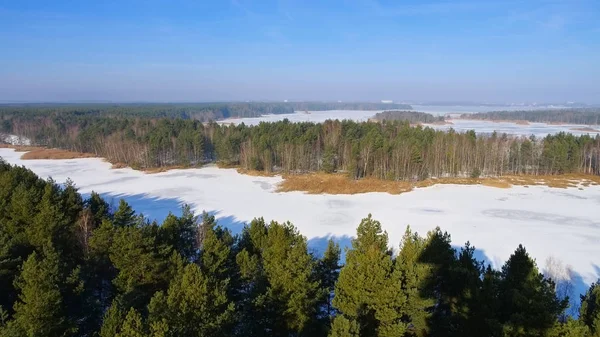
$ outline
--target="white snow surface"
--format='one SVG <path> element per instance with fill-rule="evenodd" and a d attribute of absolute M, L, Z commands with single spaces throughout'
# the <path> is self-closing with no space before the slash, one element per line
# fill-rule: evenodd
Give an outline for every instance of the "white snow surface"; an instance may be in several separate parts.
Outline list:
<path fill-rule="evenodd" d="M 0 134 L 0 139 L 4 142 L 8 143 L 12 145 L 22 145 L 27 146 L 31 145 L 31 140 L 26 137 L 21 136 L 4 134 Z"/>
<path fill-rule="evenodd" d="M 70 177 L 84 194 L 93 191 L 112 196 L 143 199 L 150 211 L 160 210 L 162 201 L 172 201 L 165 207 L 177 214 L 179 203 L 190 204 L 197 213 L 204 210 L 215 213 L 220 222 L 237 233 L 244 223 L 261 216 L 267 220 L 290 221 L 307 237 L 310 246 L 319 252 L 326 244 L 326 239 L 332 236 L 347 246 L 361 219 L 371 213 L 389 234 L 390 245 L 397 249 L 407 225 L 422 234 L 438 226 L 452 235 L 453 245 L 461 246 L 468 240 L 478 249 L 477 256 L 499 269 L 519 244 L 523 244 L 542 270 L 549 257 L 572 268 L 571 278 L 578 292 L 583 292 L 588 285 L 600 278 L 600 186 L 591 186 L 581 190 L 577 188 L 559 189 L 537 186 L 503 189 L 483 186 L 441 185 L 418 189 L 404 194 L 369 193 L 354 195 L 311 195 L 300 192 L 276 193 L 275 189 L 282 177 L 257 177 L 238 174 L 234 169 L 220 169 L 216 167 L 170 171 L 156 174 L 147 174 L 129 169 L 111 169 L 111 164 L 96 158 L 65 160 L 20 160 L 22 154 L 11 149 L 0 149 L 0 156 L 9 163 L 23 165 L 42 177 L 51 177 L 60 183 Z"/>
<path fill-rule="evenodd" d="M 343 120 L 345 119 L 359 122 L 366 121 L 377 113 L 381 112 L 384 110 L 374 111 L 344 110 L 328 110 L 326 111 L 319 111 L 297 112 L 289 114 L 276 114 L 264 115 L 259 117 L 245 118 L 232 118 L 219 121 L 217 122 L 221 124 L 232 124 L 237 125 L 243 122 L 246 125 L 257 125 L 261 122 L 273 122 L 280 121 L 287 119 L 291 122 L 309 122 L 320 123 L 329 120 Z"/>
<path fill-rule="evenodd" d="M 561 132 L 569 133 L 577 135 L 589 134 L 594 137 L 599 132 L 593 132 L 574 130 L 578 128 L 589 128 L 600 131 L 600 126 L 568 124 L 555 125 L 543 123 L 531 123 L 524 125 L 508 122 L 499 122 L 476 120 L 450 119 L 453 124 L 439 125 L 427 125 L 433 128 L 440 130 L 446 130 L 453 129 L 458 132 L 464 132 L 472 130 L 479 134 L 490 134 L 495 131 L 499 134 L 505 133 L 510 135 L 525 136 L 535 135 L 537 137 L 544 137 L 549 134 L 555 134 Z"/>
<path fill-rule="evenodd" d="M 589 127 L 595 130 L 600 130 L 600 126 L 580 125 L 571 124 L 559 125 L 554 125 L 543 123 L 531 123 L 528 125 L 520 125 L 515 123 L 505 122 L 497 122 L 477 120 L 470 120 L 452 119 L 453 124 L 443 125 L 425 125 L 436 129 L 443 130 L 447 130 L 451 128 L 458 132 L 465 132 L 469 130 L 474 130 L 478 133 L 487 133 L 491 134 L 495 131 L 500 134 L 505 133 L 512 135 L 516 135 L 529 136 L 533 135 L 543 137 L 549 134 L 555 134 L 559 132 L 564 132 L 571 133 L 575 135 L 590 134 L 593 136 L 598 133 L 574 130 L 572 129 Z M 381 111 L 329 110 L 331 111 L 319 111 L 297 112 L 290 114 L 264 115 L 264 116 L 249 118 L 234 118 L 218 121 L 221 124 L 232 124 L 237 125 L 243 122 L 245 125 L 257 125 L 261 122 L 274 122 L 287 119 L 291 122 L 312 122 L 319 123 L 328 120 L 351 120 L 359 122 L 368 120 Z M 512 107 L 460 107 L 422 106 L 413 106 L 414 111 L 426 112 L 436 115 L 443 115 L 451 113 L 470 113 L 480 111 L 509 110 Z M 513 110 L 517 109 L 515 106 Z"/>

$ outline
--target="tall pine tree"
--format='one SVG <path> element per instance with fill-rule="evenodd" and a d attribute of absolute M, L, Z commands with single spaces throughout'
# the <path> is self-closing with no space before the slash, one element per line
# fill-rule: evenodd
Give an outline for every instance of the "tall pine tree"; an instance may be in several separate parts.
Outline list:
<path fill-rule="evenodd" d="M 402 308 L 405 303 L 405 299 L 401 292 L 400 273 L 394 266 L 393 254 L 388 247 L 388 234 L 382 230 L 381 224 L 369 216 L 362 220 L 357 230 L 357 238 L 352 240 L 352 249 L 348 250 L 346 256 L 346 263 L 342 269 L 335 287 L 335 296 L 332 303 L 340 312 L 333 322 L 334 331 L 338 331 L 338 327 L 348 327 L 348 332 L 359 327 L 360 335 L 365 337 L 378 336 L 400 336 L 405 332 L 406 326 L 401 319 Z"/>

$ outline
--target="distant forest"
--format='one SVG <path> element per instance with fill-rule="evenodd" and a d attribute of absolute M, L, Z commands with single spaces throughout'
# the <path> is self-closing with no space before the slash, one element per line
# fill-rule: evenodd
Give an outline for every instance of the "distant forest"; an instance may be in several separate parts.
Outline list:
<path fill-rule="evenodd" d="M 371 177 L 393 180 L 419 180 L 431 177 L 482 176 L 497 176 L 511 174 L 544 175 L 570 173 L 600 174 L 600 134 L 594 137 L 587 135 L 578 136 L 562 133 L 541 138 L 512 137 L 500 134 L 478 135 L 474 132 L 437 131 L 427 127 L 411 127 L 408 122 L 392 121 L 377 122 L 329 121 L 322 123 L 292 123 L 286 120 L 273 123 L 262 123 L 256 126 L 236 125 L 220 125 L 214 122 L 207 123 L 192 119 L 143 117 L 142 113 L 132 116 L 120 116 L 102 112 L 87 111 L 77 114 L 70 112 L 45 113 L 38 111 L 23 113 L 19 111 L 14 113 L 3 112 L 0 116 L 0 132 L 28 137 L 34 144 L 96 154 L 113 163 L 121 163 L 136 168 L 149 168 L 175 166 L 196 166 L 212 162 L 267 172 L 304 173 L 317 171 L 346 173 L 353 178 Z"/>
<path fill-rule="evenodd" d="M 461 118 L 469 119 L 488 120 L 522 120 L 532 122 L 555 123 L 594 125 L 600 125 L 600 108 L 574 108 L 570 109 L 552 109 L 538 110 L 516 111 L 498 111 L 470 114 L 462 114 Z"/>
<path fill-rule="evenodd" d="M 76 118 L 90 116 L 130 117 L 149 118 L 172 118 L 191 119 L 204 122 L 220 120 L 228 118 L 247 117 L 256 117 L 269 114 L 290 114 L 296 111 L 350 110 L 412 109 L 410 105 L 389 103 L 349 102 L 348 103 L 336 102 L 235 102 L 231 103 L 199 103 L 145 104 L 56 104 L 52 105 L 44 104 L 12 104 L 0 105 L 0 116 L 7 115 L 26 115 L 32 117 L 50 117 L 59 115 L 63 118 Z"/>
<path fill-rule="evenodd" d="M 411 124 L 420 123 L 432 123 L 438 121 L 444 121 L 444 117 L 442 116 L 437 117 L 432 115 L 432 114 L 414 111 L 397 110 L 395 111 L 385 111 L 375 114 L 372 119 L 378 121 L 405 121 Z"/>
<path fill-rule="evenodd" d="M 211 215 L 196 216 L 185 206 L 181 216 L 170 214 L 162 223 L 152 222 L 137 213 L 124 201 L 114 208 L 94 192 L 85 200 L 69 180 L 62 186 L 51 180 L 43 180 L 27 169 L 6 164 L 0 160 L 0 308 L 0 337 L 91 337 L 227 337 L 234 336 L 319 337 L 546 337 L 594 337 L 600 335 L 600 283 L 592 284 L 579 301 L 568 301 L 574 285 L 567 281 L 553 282 L 550 269 L 545 276 L 521 244 L 498 271 L 477 259 L 475 248 L 468 243 L 461 249 L 453 248 L 450 235 L 438 228 L 422 236 L 408 228 L 400 242 L 390 242 L 380 223 L 369 215 L 360 223 L 342 262 L 340 245 L 330 239 L 322 255 L 311 250 L 307 239 L 290 223 L 267 222 L 260 217 L 245 225 L 236 233 L 219 225 Z M 568 303 L 577 303 L 568 310 L 577 317 L 567 315 Z M 557 274 L 565 271 L 554 266 Z"/>

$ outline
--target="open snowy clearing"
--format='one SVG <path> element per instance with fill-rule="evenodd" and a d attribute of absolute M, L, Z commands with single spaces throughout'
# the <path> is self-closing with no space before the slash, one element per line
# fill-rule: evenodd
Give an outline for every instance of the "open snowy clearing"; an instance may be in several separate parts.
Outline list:
<path fill-rule="evenodd" d="M 276 185 L 281 181 L 281 177 L 258 177 L 242 175 L 231 169 L 207 168 L 170 171 L 156 174 L 147 174 L 129 169 L 111 169 L 111 164 L 96 158 L 65 160 L 20 160 L 22 154 L 11 149 L 0 149 L 0 156 L 10 163 L 26 166 L 42 177 L 52 177 L 59 183 L 71 178 L 84 194 L 95 190 L 109 199 L 124 197 L 140 212 L 160 220 L 170 211 L 179 214 L 179 203 L 188 203 L 198 212 L 204 210 L 215 213 L 221 223 L 238 232 L 244 223 L 260 215 L 267 220 L 290 221 L 308 238 L 310 246 L 318 251 L 324 248 L 328 237 L 334 236 L 344 245 L 348 245 L 361 219 L 371 212 L 389 234 L 390 244 L 397 248 L 407 225 L 422 234 L 438 225 L 452 235 L 453 245 L 462 246 L 468 239 L 478 250 L 478 257 L 499 268 L 521 242 L 543 269 L 548 258 L 552 257 L 571 267 L 573 272 L 570 276 L 578 291 L 584 291 L 588 284 L 597 280 L 600 276 L 600 185 L 582 189 L 554 189 L 542 186 L 518 187 L 504 189 L 481 186 L 437 185 L 398 195 L 375 193 L 352 195 L 310 195 L 299 192 L 275 193 Z"/>

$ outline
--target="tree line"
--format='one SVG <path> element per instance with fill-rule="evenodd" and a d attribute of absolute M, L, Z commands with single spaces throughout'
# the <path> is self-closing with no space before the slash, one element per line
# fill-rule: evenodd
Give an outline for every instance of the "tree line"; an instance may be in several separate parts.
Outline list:
<path fill-rule="evenodd" d="M 483 120 L 522 120 L 531 122 L 548 123 L 574 124 L 595 125 L 600 125 L 600 108 L 590 107 L 586 108 L 552 109 L 516 111 L 496 111 L 471 114 L 462 114 L 460 118 Z"/>
<path fill-rule="evenodd" d="M 523 246 L 519 246 L 499 271 L 476 259 L 475 248 L 468 243 L 458 251 L 452 247 L 450 235 L 437 228 L 422 237 L 408 228 L 395 253 L 381 224 L 370 216 L 362 220 L 342 264 L 339 244 L 330 240 L 323 254 L 310 251 L 307 239 L 290 223 L 267 222 L 261 218 L 254 219 L 237 234 L 217 224 L 214 217 L 208 214 L 196 216 L 185 206 L 180 217 L 170 213 L 160 225 L 137 214 L 123 199 L 115 208 L 95 193 L 84 199 L 70 180 L 60 185 L 51 180 L 42 180 L 29 170 L 0 162 L 0 303 L 0 336 L 99 336 L 103 337 L 214 336 L 555 336 L 590 337 L 600 335 L 600 284 L 593 284 L 581 298 L 578 319 L 564 314 L 569 300 L 557 292 L 557 285 L 540 271 Z"/>
<path fill-rule="evenodd" d="M 90 116 L 132 117 L 145 118 L 175 118 L 199 120 L 204 122 L 231 118 L 254 117 L 271 114 L 289 114 L 299 111 L 352 110 L 413 109 L 410 105 L 393 103 L 389 104 L 365 102 L 217 102 L 215 103 L 128 103 L 110 104 L 106 103 L 84 104 L 0 104 L 0 120 L 10 120 L 11 116 L 15 116 L 31 118 L 55 118 L 59 116 L 67 120 Z"/>
<path fill-rule="evenodd" d="M 32 116 L 25 114 L 6 117 L 0 126 L 0 132 L 28 137 L 34 144 L 97 154 L 113 163 L 122 163 L 135 168 L 147 168 L 171 166 L 196 166 L 212 162 L 267 172 L 302 173 L 319 171 L 344 173 L 353 178 L 371 177 L 393 180 L 418 180 L 433 177 L 493 176 L 526 174 L 531 175 L 546 175 L 570 173 L 600 174 L 600 135 L 593 136 L 587 135 L 575 136 L 569 133 L 561 133 L 544 137 L 516 137 L 503 134 L 477 134 L 473 131 L 458 133 L 453 130 L 443 131 L 421 126 L 413 127 L 406 121 L 360 122 L 331 120 L 320 123 L 292 123 L 286 120 L 272 123 L 262 123 L 256 126 L 218 124 L 214 122 L 205 123 L 189 119 L 157 118 L 143 118 L 87 115 L 74 118 L 70 115 Z"/>

